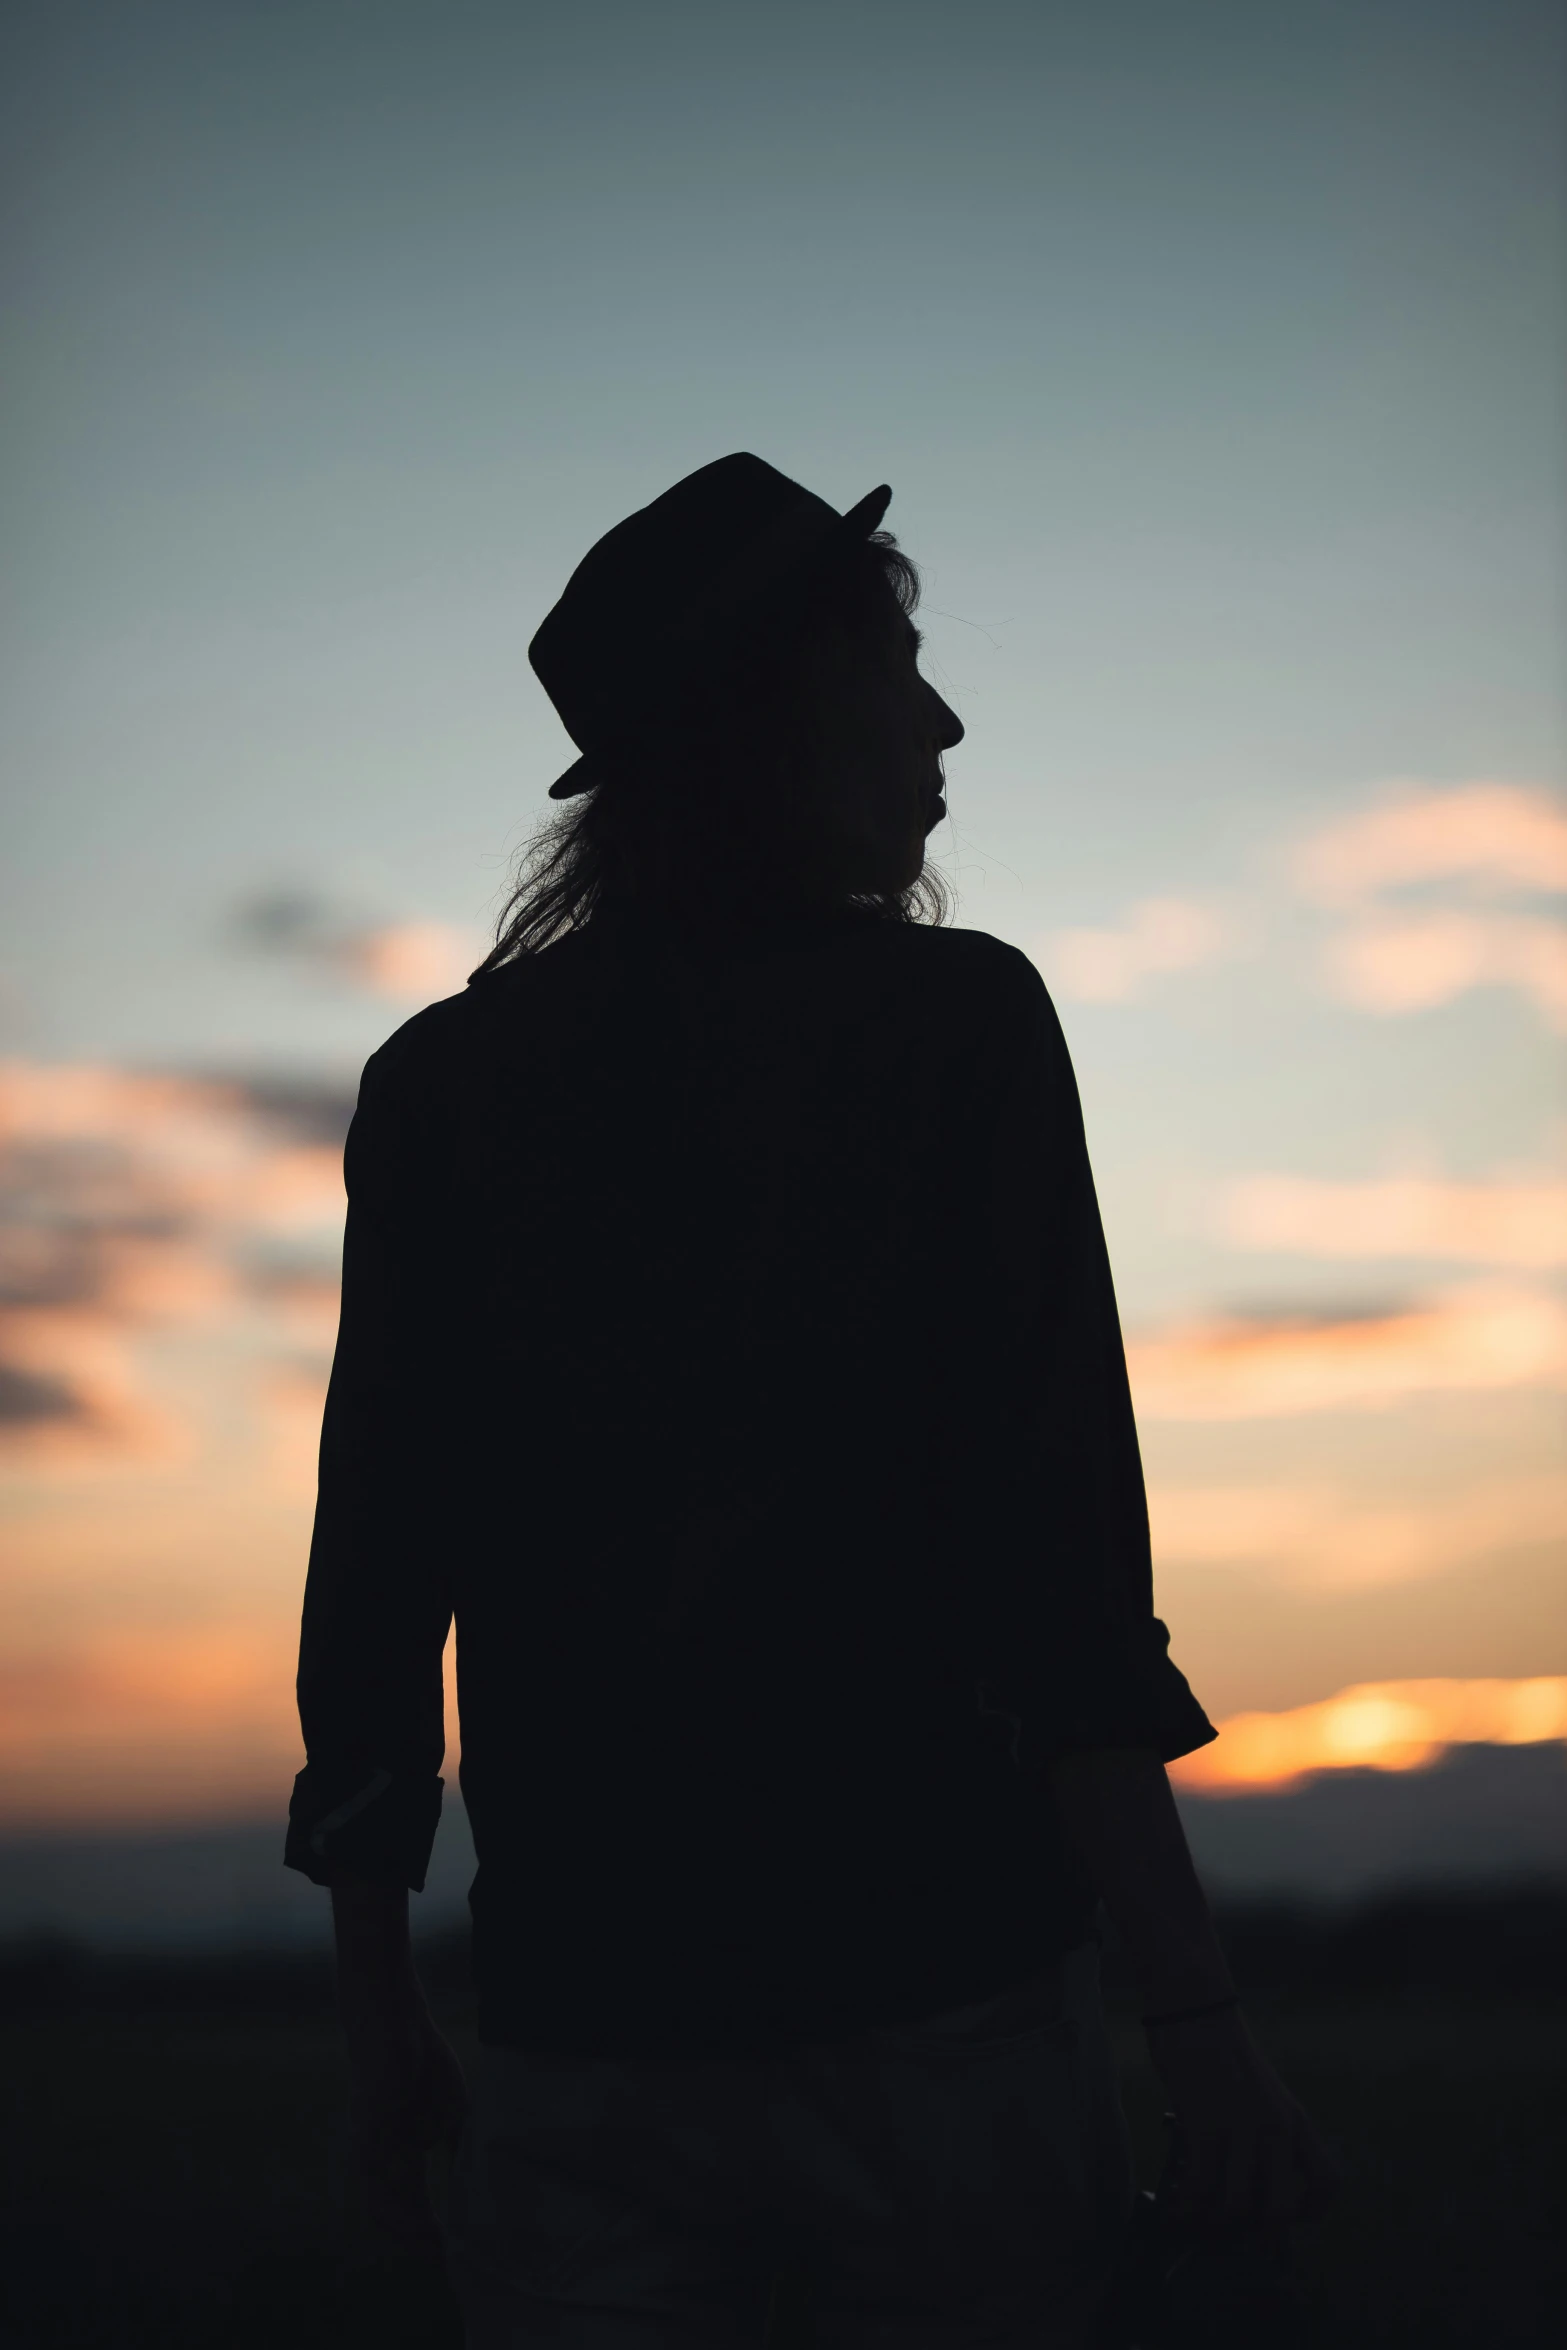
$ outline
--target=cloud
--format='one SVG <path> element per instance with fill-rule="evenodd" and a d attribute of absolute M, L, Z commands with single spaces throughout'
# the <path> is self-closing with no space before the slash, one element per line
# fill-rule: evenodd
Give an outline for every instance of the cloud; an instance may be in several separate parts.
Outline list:
<path fill-rule="evenodd" d="M 1448 1259 L 1540 1270 L 1567 1265 L 1567 1180 L 1457 1183 L 1414 1177 L 1340 1183 L 1277 1175 L 1258 1175 L 1232 1181 L 1222 1196 L 1219 1221 L 1223 1237 L 1239 1248 L 1285 1251 L 1332 1259 L 1398 1258 Z"/>
<path fill-rule="evenodd" d="M 360 985 L 376 995 L 400 1001 L 426 1003 L 461 991 L 480 956 L 471 940 L 454 928 L 434 923 L 402 923 L 364 931 L 343 947 L 340 959 L 343 967 Z"/>
<path fill-rule="evenodd" d="M 1546 920 L 1523 915 L 1440 910 L 1424 914 L 1363 919 L 1328 942 L 1323 967 L 1330 994 L 1351 1005 L 1386 1017 L 1436 1007 L 1482 985 L 1513 987 L 1531 999 L 1553 1027 L 1567 1031 L 1567 933 Z"/>
<path fill-rule="evenodd" d="M 31 1312 L 6 1309 L 0 1316 L 0 1382 L 13 1406 L 0 1417 L 0 1459 L 75 1474 L 106 1457 L 160 1464 L 188 1458 L 191 1448 L 186 1423 L 147 1390 L 124 1330 L 107 1314 L 66 1307 Z"/>
<path fill-rule="evenodd" d="M 461 991 L 485 949 L 474 938 L 452 926 L 431 922 L 372 923 L 310 890 L 277 889 L 254 893 L 237 904 L 231 920 L 231 936 L 244 948 L 287 960 L 313 973 L 399 1003 L 424 1004 Z"/>
<path fill-rule="evenodd" d="M 1150 1487 L 1148 1498 L 1155 1568 L 1235 1566 L 1312 1591 L 1364 1590 L 1425 1580 L 1515 1548 L 1562 1543 L 1567 1534 L 1567 1473 L 1509 1477 L 1421 1504 L 1386 1506 L 1313 1486 Z"/>
<path fill-rule="evenodd" d="M 0 1065 L 0 1445 L 11 1462 L 49 1471 L 184 1457 L 191 1441 L 183 1410 L 148 1369 L 146 1346 L 173 1331 L 201 1332 L 210 1343 L 292 1361 L 329 1351 L 343 1216 L 341 1140 L 351 1105 L 340 1089 L 13 1062 Z"/>
<path fill-rule="evenodd" d="M 1401 796 L 1331 825 L 1296 848 L 1293 879 L 1302 897 L 1338 917 L 1340 925 L 1325 943 L 1321 968 L 1329 995 L 1385 1018 L 1431 1009 L 1481 986 L 1512 988 L 1525 996 L 1553 1027 L 1567 1032 L 1567 938 L 1558 922 L 1537 909 L 1498 902 L 1567 892 L 1567 808 L 1544 791 L 1480 782 L 1443 792 L 1406 788 Z M 1398 901 L 1396 893 L 1414 888 L 1427 893 L 1417 905 Z"/>
<path fill-rule="evenodd" d="M 1520 1289 L 1487 1286 L 1389 1311 L 1339 1316 L 1294 1314 L 1217 1317 L 1129 1342 L 1127 1358 L 1137 1413 L 1146 1420 L 1239 1420 L 1338 1410 L 1386 1408 L 1420 1392 L 1567 1384 L 1567 1308 L 1551 1297 Z"/>
<path fill-rule="evenodd" d="M 1350 906 L 1395 888 L 1441 880 L 1462 880 L 1522 893 L 1567 892 L 1567 809 L 1545 791 L 1493 783 L 1476 783 L 1445 791 L 1408 788 L 1396 799 L 1328 826 L 1298 849 L 1294 867 L 1297 884 L 1308 900 L 1330 907 Z"/>
<path fill-rule="evenodd" d="M 282 1802 L 300 1759 L 292 1686 L 321 1409 L 336 1323 L 344 1200 L 340 1153 L 353 1099 L 341 1086 L 17 1062 L 0 1066 L 0 1461 L 21 1501 L 10 1525 L 0 1616 L 8 1677 L 0 1736 L 0 1813 L 12 1821 L 145 1820 L 217 1815 Z"/>
<path fill-rule="evenodd" d="M 74 1715 L 110 1736 L 156 1724 L 196 1723 L 211 1728 L 230 1720 L 236 1706 L 257 1708 L 274 1717 L 288 1714 L 293 1659 L 292 1627 L 250 1622 L 217 1626 L 164 1626 L 138 1631 L 122 1627 L 110 1637 L 89 1638 L 30 1655 L 12 1653 L 0 1674 L 0 1745 L 12 1749 L 46 1731 L 60 1732 Z"/>
<path fill-rule="evenodd" d="M 58 1379 L 25 1370 L 14 1364 L 0 1364 L 0 1425 L 46 1424 L 71 1417 L 77 1408 L 76 1399 L 70 1387 Z"/>
<path fill-rule="evenodd" d="M 1120 1002 L 1134 998 L 1148 979 L 1192 969 L 1219 959 L 1231 942 L 1228 929 L 1211 910 L 1176 896 L 1147 899 L 1132 907 L 1118 927 L 1065 929 L 1040 942 L 1040 964 L 1058 994 L 1081 1001 Z"/>
<path fill-rule="evenodd" d="M 1416 1680 L 1351 1686 L 1327 1701 L 1278 1713 L 1247 1713 L 1220 1722 L 1218 1742 L 1173 1763 L 1170 1774 L 1177 1786 L 1195 1793 L 1243 1792 L 1291 1785 L 1309 1771 L 1349 1767 L 1403 1770 L 1423 1768 L 1449 1744 L 1468 1741 L 1527 1744 L 1567 1738 L 1567 1676 L 1521 1680 Z"/>

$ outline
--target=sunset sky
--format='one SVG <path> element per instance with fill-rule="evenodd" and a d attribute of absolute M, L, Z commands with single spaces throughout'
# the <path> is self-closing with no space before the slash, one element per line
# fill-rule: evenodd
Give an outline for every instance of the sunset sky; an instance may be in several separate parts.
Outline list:
<path fill-rule="evenodd" d="M 0 110 L 11 171 L 3 707 L 7 832 L 0 960 L 0 1449 L 7 1475 L 0 1823 L 281 1817 L 300 1757 L 291 1683 L 341 1231 L 340 1139 L 362 1060 L 412 1009 L 462 984 L 569 745 L 524 658 L 530 635 L 593 539 L 698 464 L 750 448 L 841 507 L 890 481 L 889 525 L 925 572 L 926 667 L 966 723 L 932 853 L 957 888 L 959 921 L 1021 946 L 1050 983 L 1077 1066 L 1140 1414 L 1161 1609 L 1197 1695 L 1232 1730 L 1200 1761 L 1204 1785 L 1259 1785 L 1346 1760 L 1416 1769 L 1452 1738 L 1566 1738 L 1567 791 L 1561 13 L 1543 0 L 1309 0 L 1299 6 L 853 0 L 542 9 L 459 0 L 147 1 L 127 11 L 57 0 L 9 12 Z M 930 1268 L 961 1269 L 964 1235 L 935 1228 Z"/>

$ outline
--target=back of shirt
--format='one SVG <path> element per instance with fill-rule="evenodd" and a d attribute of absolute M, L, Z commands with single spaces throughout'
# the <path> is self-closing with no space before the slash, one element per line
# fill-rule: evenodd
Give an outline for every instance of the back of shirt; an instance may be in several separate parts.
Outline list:
<path fill-rule="evenodd" d="M 465 1794 L 481 1865 L 472 1900 L 483 2037 L 619 2053 L 761 2049 L 983 1996 L 1086 1933 L 1091 1897 L 1061 1848 L 1038 1766 L 1073 1744 L 1154 1744 L 1168 1759 L 1213 1735 L 1169 1659 L 1152 1607 L 1141 1479 L 1119 1331 L 1069 1063 L 1044 987 L 1023 956 L 978 932 L 921 930 L 854 913 L 699 940 L 625 913 L 513 964 L 411 1022 L 370 1063 L 350 1144 L 345 1291 L 300 1660 L 308 1768 L 297 1788 L 289 1858 L 325 1878 L 333 1861 L 419 1883 L 433 1826 L 440 1638 L 454 1609 Z"/>

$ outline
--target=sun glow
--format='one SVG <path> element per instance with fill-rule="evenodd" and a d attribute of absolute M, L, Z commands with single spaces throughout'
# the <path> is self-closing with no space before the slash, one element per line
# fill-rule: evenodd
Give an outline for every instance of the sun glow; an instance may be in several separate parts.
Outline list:
<path fill-rule="evenodd" d="M 1323 1702 L 1276 1713 L 1244 1713 L 1220 1722 L 1218 1742 L 1172 1764 L 1170 1776 L 1178 1788 L 1193 1793 L 1238 1793 L 1287 1788 L 1312 1771 L 1359 1766 L 1392 1771 L 1416 1770 L 1435 1760 L 1447 1745 L 1470 1741 L 1513 1745 L 1567 1739 L 1567 1676 L 1526 1679 L 1428 1679 L 1352 1686 Z"/>

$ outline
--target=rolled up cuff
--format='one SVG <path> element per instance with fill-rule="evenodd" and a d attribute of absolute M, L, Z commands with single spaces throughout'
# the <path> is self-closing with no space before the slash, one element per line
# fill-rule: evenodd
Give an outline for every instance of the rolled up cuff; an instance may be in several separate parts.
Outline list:
<path fill-rule="evenodd" d="M 440 1815 L 444 1783 L 440 1777 L 416 1777 L 384 1767 L 326 1769 L 310 1764 L 295 1777 L 283 1863 L 326 1887 L 348 1874 L 372 1883 L 423 1891 Z"/>
<path fill-rule="evenodd" d="M 1216 1740 L 1218 1733 L 1167 1652 L 1169 1633 L 1160 1619 L 1154 1618 L 1114 1639 L 1093 1656 L 1075 1655 L 1070 1682 L 1036 1680 L 1003 1698 L 992 1684 L 982 1684 L 981 1711 L 1001 1714 L 1011 1725 L 1011 1751 L 1020 1771 L 1033 1779 L 1062 1754 L 1094 1748 L 1147 1748 L 1167 1764 Z"/>

